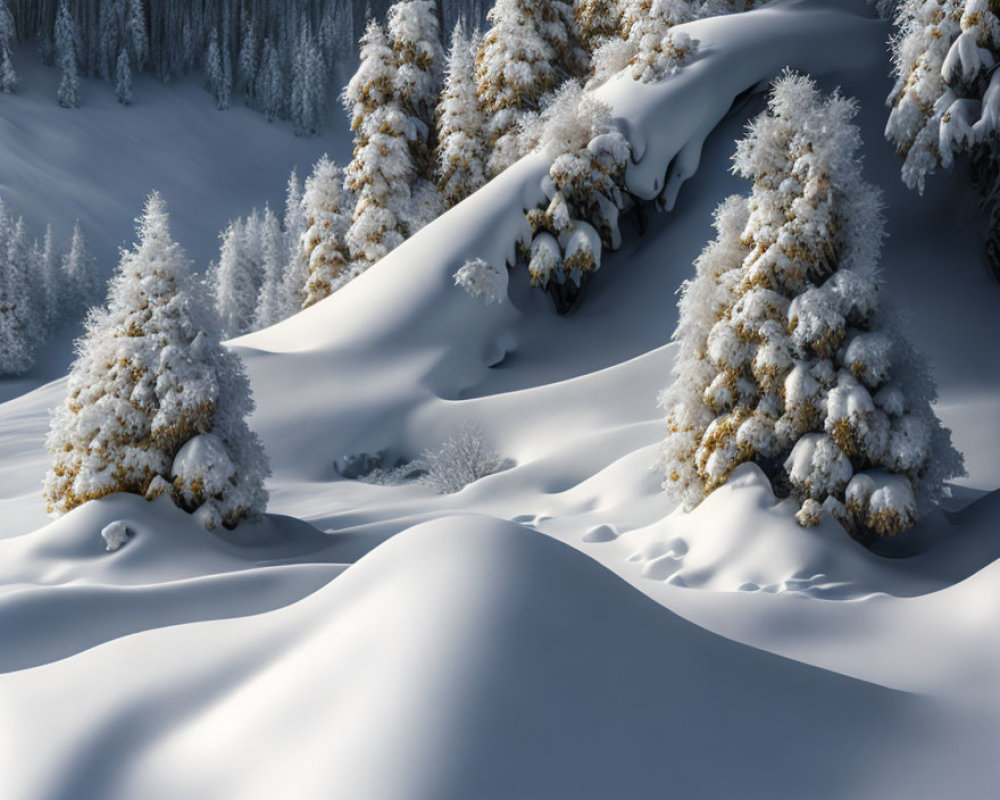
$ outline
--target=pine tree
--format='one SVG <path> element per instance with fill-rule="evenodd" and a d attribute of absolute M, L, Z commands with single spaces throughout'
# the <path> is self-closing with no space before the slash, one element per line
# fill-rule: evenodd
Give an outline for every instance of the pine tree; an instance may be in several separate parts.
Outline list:
<path fill-rule="evenodd" d="M 326 69 L 319 46 L 304 27 L 295 56 L 292 85 L 291 113 L 297 135 L 308 135 L 318 133 L 326 116 L 327 87 L 326 82 Z"/>
<path fill-rule="evenodd" d="M 40 283 L 46 330 L 53 331 L 62 320 L 62 313 L 67 304 L 64 294 L 65 290 L 60 262 L 56 250 L 52 225 L 48 224 L 41 246 L 36 248 L 35 260 L 37 279 Z"/>
<path fill-rule="evenodd" d="M 228 101 L 221 53 L 217 34 L 213 31 L 210 37 L 204 60 L 207 87 L 212 94 L 217 108 L 222 110 L 228 107 Z"/>
<path fill-rule="evenodd" d="M 716 215 L 717 238 L 696 262 L 697 278 L 684 285 L 676 338 L 679 348 L 674 384 L 660 398 L 667 413 L 668 435 L 661 454 L 666 486 L 688 509 L 721 484 L 741 462 L 757 462 L 780 493 L 788 483 L 803 506 L 797 518 L 802 525 L 815 524 L 824 508 L 863 543 L 913 526 L 920 504 L 935 502 L 944 493 L 943 480 L 961 473 L 961 459 L 931 408 L 935 391 L 926 366 L 902 337 L 901 328 L 881 301 L 877 259 L 884 234 L 879 191 L 862 180 L 859 158 L 860 134 L 852 122 L 857 104 L 836 94 L 824 100 L 810 80 L 790 73 L 775 83 L 766 111 L 753 122 L 736 148 L 735 171 L 754 182 L 750 199 L 729 198 Z"/>
<path fill-rule="evenodd" d="M 437 160 L 439 188 L 448 207 L 454 206 L 485 183 L 483 113 L 479 103 L 474 82 L 470 78 L 475 68 L 474 55 L 479 43 L 470 41 L 462 21 L 454 27 L 449 55 L 444 88 L 438 112 L 438 145 Z"/>
<path fill-rule="evenodd" d="M 79 83 L 77 47 L 78 35 L 76 24 L 70 12 L 67 0 L 60 0 L 59 8 L 55 26 L 55 44 L 59 66 L 62 71 L 62 77 L 58 90 L 58 100 L 60 105 L 67 108 L 77 107 L 79 103 Z"/>
<path fill-rule="evenodd" d="M 1000 80 L 995 66 L 1000 57 L 1000 9 L 985 0 L 910 0 L 901 4 L 897 20 L 899 31 L 892 44 L 896 83 L 888 100 L 892 107 L 885 134 L 903 157 L 902 174 L 905 185 L 922 193 L 926 177 L 939 166 L 950 168 L 957 157 L 968 156 L 974 181 L 985 200 L 991 225 L 986 254 L 994 276 L 1000 281 L 1000 196 L 996 190 L 1000 182 L 1000 149 L 997 144 L 1000 127 Z"/>
<path fill-rule="evenodd" d="M 79 220 L 75 223 L 69 246 L 62 259 L 61 268 L 65 295 L 67 301 L 64 307 L 67 313 L 76 314 L 90 306 L 97 298 L 99 283 L 96 271 L 96 262 L 89 250 Z"/>
<path fill-rule="evenodd" d="M 132 61 L 135 65 L 137 70 L 141 71 L 147 63 L 148 51 L 148 38 L 145 20 L 145 12 L 143 6 L 143 0 L 128 0 L 128 7 L 125 25 L 125 36 Z"/>
<path fill-rule="evenodd" d="M 120 33 L 124 26 L 125 10 L 123 0 L 100 0 L 98 16 L 99 22 L 99 39 L 97 47 L 99 51 L 98 70 L 100 75 L 110 80 L 115 77 L 115 71 L 121 49 L 119 44 Z"/>
<path fill-rule="evenodd" d="M 408 115 L 414 134 L 409 140 L 412 160 L 420 175 L 429 181 L 434 179 L 433 159 L 435 124 L 435 112 L 441 91 L 442 63 L 441 35 L 435 0 L 401 0 L 389 8 L 388 31 L 397 64 L 393 85 L 394 95 L 404 113 Z"/>
<path fill-rule="evenodd" d="M 222 333 L 229 338 L 252 331 L 257 300 L 264 278 L 261 253 L 262 235 L 262 223 L 259 213 L 255 210 L 248 219 L 231 221 L 223 235 L 219 261 L 214 275 L 215 304 L 222 322 Z"/>
<path fill-rule="evenodd" d="M 220 345 L 218 320 L 202 302 L 185 255 L 170 236 L 167 212 L 157 193 L 149 197 L 138 227 L 139 241 L 131 251 L 123 252 L 117 273 L 109 287 L 107 307 L 92 312 L 78 347 L 78 357 L 71 370 L 66 401 L 54 413 L 47 442 L 55 460 L 45 479 L 44 493 L 50 512 L 60 515 L 90 500 L 125 491 L 152 498 L 169 493 L 178 506 L 193 513 L 210 529 L 220 524 L 233 528 L 241 518 L 262 515 L 268 497 L 262 482 L 269 472 L 262 444 L 244 422 L 252 407 L 249 383 L 239 358 Z"/>
<path fill-rule="evenodd" d="M 241 33 L 238 59 L 236 89 L 246 92 L 247 105 L 253 105 L 253 90 L 258 61 L 257 28 L 255 18 L 244 8 L 241 17 Z"/>
<path fill-rule="evenodd" d="M 538 149 L 550 164 L 549 178 L 554 189 L 548 203 L 527 213 L 534 236 L 528 271 L 533 285 L 546 290 L 552 297 L 559 312 L 565 313 L 572 309 L 593 273 L 599 268 L 603 247 L 615 249 L 621 244 L 617 213 L 624 205 L 624 171 L 631 153 L 627 140 L 611 122 L 611 108 L 583 90 L 578 82 L 572 81 L 563 86 L 541 116 Z"/>
<path fill-rule="evenodd" d="M 411 121 L 396 102 L 393 86 L 395 60 L 381 26 L 372 19 L 361 42 L 361 63 L 344 91 L 343 98 L 355 136 L 354 156 L 347 170 L 347 186 L 357 197 L 357 203 L 347 237 L 347 243 L 353 259 L 352 269 L 358 273 L 377 261 L 404 241 L 408 232 L 405 221 L 411 202 L 411 186 L 417 178 L 407 141 L 412 131 Z"/>
<path fill-rule="evenodd" d="M 487 117 L 486 138 L 491 148 L 487 169 L 491 176 L 499 174 L 522 155 L 518 142 L 518 126 L 524 114 L 539 111 L 544 96 L 554 91 L 563 80 L 582 73 L 586 59 L 579 45 L 572 9 L 560 0 L 498 0 L 487 16 L 492 26 L 483 39 L 476 60 L 477 91 Z"/>
<path fill-rule="evenodd" d="M 33 287 L 26 236 L 23 220 L 13 221 L 0 200 L 0 375 L 17 375 L 26 372 L 34 363 L 36 346 L 45 326 L 41 310 L 37 304 Z"/>
<path fill-rule="evenodd" d="M 325 154 L 315 165 L 312 175 L 307 179 L 301 205 L 304 212 L 306 227 L 301 238 L 300 253 L 308 267 L 308 276 L 302 308 L 308 307 L 329 295 L 351 277 L 349 252 L 345 241 L 350 223 L 349 207 L 351 198 L 345 190 L 343 173 Z"/>
<path fill-rule="evenodd" d="M 19 81 L 18 77 L 12 63 L 11 48 L 16 43 L 17 37 L 15 22 L 5 0 L 0 0 L 0 92 L 11 93 L 15 91 Z"/>
<path fill-rule="evenodd" d="M 282 293 L 283 302 L 282 319 L 290 316 L 302 309 L 306 298 L 306 287 L 309 277 L 309 254 L 305 253 L 303 247 L 303 237 L 309 225 L 303 204 L 303 196 L 302 187 L 294 168 L 287 184 L 283 226 L 287 264 L 283 278 Z M 343 257 L 348 260 L 346 252 Z"/>
<path fill-rule="evenodd" d="M 129 62 L 129 57 L 127 51 L 123 48 L 118 57 L 116 71 L 116 98 L 118 102 L 128 106 L 132 101 L 132 74 Z"/>
<path fill-rule="evenodd" d="M 263 269 L 263 279 L 259 293 L 252 327 L 256 330 L 275 324 L 284 318 L 283 298 L 282 291 L 286 254 L 284 238 L 278 218 L 269 207 L 265 207 L 265 211 L 261 226 L 261 257 Z"/>
<path fill-rule="evenodd" d="M 593 53 L 604 41 L 618 37 L 622 22 L 622 10 L 620 0 L 578 0 L 575 4 L 575 15 L 582 45 L 588 52 Z"/>
<path fill-rule="evenodd" d="M 269 121 L 273 121 L 281 115 L 283 109 L 285 98 L 284 77 L 277 51 L 270 40 L 265 40 L 263 47 L 263 57 L 261 66 L 257 76 L 256 95 L 259 108 L 267 117 Z"/>

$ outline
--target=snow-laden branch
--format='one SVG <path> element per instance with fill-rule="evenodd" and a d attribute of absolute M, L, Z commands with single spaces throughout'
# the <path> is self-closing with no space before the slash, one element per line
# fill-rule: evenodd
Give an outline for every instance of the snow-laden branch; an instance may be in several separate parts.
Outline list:
<path fill-rule="evenodd" d="M 879 63 L 887 32 L 884 21 L 874 19 L 863 0 L 832 2 L 825 0 L 781 0 L 766 7 L 742 14 L 712 17 L 677 26 L 674 30 L 686 33 L 696 44 L 696 52 L 676 73 L 653 85 L 634 81 L 622 75 L 596 90 L 596 94 L 609 105 L 631 145 L 634 162 L 626 172 L 627 189 L 643 199 L 660 198 L 666 209 L 672 209 L 681 185 L 697 171 L 704 142 L 742 94 L 757 87 L 763 88 L 787 66 L 806 74 L 821 75 L 848 64 Z"/>

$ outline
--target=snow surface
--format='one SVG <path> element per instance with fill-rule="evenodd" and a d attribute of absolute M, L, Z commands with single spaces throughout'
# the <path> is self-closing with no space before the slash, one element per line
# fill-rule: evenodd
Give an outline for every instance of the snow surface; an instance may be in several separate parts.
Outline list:
<path fill-rule="evenodd" d="M 812 1 L 691 25 L 699 55 L 673 77 L 651 86 L 615 81 L 603 90 L 639 154 L 628 179 L 652 197 L 686 178 L 670 213 L 657 215 L 642 239 L 626 225 L 624 246 L 605 258 L 576 314 L 558 318 L 521 269 L 510 274 L 508 303 L 485 305 L 454 284 L 454 272 L 472 258 L 501 266 L 524 231 L 523 209 L 538 205 L 546 164 L 538 155 L 525 158 L 333 296 L 275 327 L 233 342 L 248 365 L 258 409 L 251 420 L 272 458 L 271 517 L 225 536 L 209 536 L 165 498 L 108 497 L 46 525 L 40 495 L 47 413 L 66 389 L 59 380 L 0 406 L 0 641 L 17 643 L 0 651 L 0 793 L 9 798 L 307 797 L 897 797 L 988 796 L 1000 777 L 994 751 L 1000 728 L 1000 538 L 1000 378 L 994 344 L 1000 340 L 1000 291 L 982 263 L 980 218 L 964 175 L 934 175 L 923 199 L 901 187 L 898 160 L 881 136 L 890 81 L 885 26 L 867 17 L 863 4 Z M 655 396 L 669 378 L 677 287 L 711 233 L 711 211 L 724 197 L 747 187 L 725 170 L 742 125 L 762 104 L 754 97 L 725 114 L 736 94 L 771 77 L 789 60 L 860 99 L 866 176 L 887 190 L 889 239 L 883 261 L 887 297 L 910 313 L 907 335 L 930 359 L 942 395 L 938 408 L 970 470 L 947 505 L 875 554 L 858 546 L 828 517 L 809 530 L 794 523 L 795 504 L 776 501 L 760 471 L 747 464 L 690 515 L 672 509 L 651 469 L 664 429 Z M 478 426 L 514 465 L 446 496 L 415 483 L 385 487 L 340 477 L 335 460 L 382 450 L 404 460 L 439 446 L 468 423 Z M 107 554 L 99 531 L 119 519 L 136 533 L 123 549 Z M 792 27 L 808 40 L 783 38 Z"/>

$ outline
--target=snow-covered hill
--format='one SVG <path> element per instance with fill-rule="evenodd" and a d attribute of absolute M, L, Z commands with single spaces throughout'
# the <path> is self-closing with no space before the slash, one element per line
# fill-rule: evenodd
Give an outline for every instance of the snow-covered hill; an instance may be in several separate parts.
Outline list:
<path fill-rule="evenodd" d="M 559 318 L 520 270 L 510 272 L 510 304 L 484 306 L 453 285 L 452 274 L 470 256 L 502 264 L 541 192 L 542 159 L 527 157 L 330 298 L 277 326 L 233 342 L 249 367 L 258 409 L 252 420 L 273 458 L 271 517 L 261 526 L 242 525 L 232 542 L 208 536 L 167 502 L 111 496 L 46 525 L 40 493 L 47 411 L 65 391 L 60 380 L 0 406 L 0 641 L 17 643 L 0 661 L 0 786 L 8 797 L 593 797 L 726 796 L 893 797 L 986 796 L 999 776 L 991 746 L 1000 730 L 998 524 L 1000 520 L 1000 369 L 990 346 L 1000 338 L 1000 291 L 982 264 L 980 219 L 963 175 L 939 175 L 923 199 L 900 186 L 897 160 L 881 134 L 889 85 L 885 25 L 868 17 L 863 4 L 797 1 L 747 15 L 694 23 L 700 57 L 656 87 L 616 81 L 602 90 L 641 155 L 629 174 L 630 187 L 658 194 L 666 171 L 686 178 L 675 207 L 605 260 L 577 313 Z M 887 296 L 909 313 L 908 336 L 930 357 L 942 398 L 937 407 L 970 471 L 947 505 L 878 555 L 862 549 L 831 521 L 803 531 L 754 466 L 745 466 L 689 516 L 672 509 L 650 468 L 664 428 L 655 395 L 669 379 L 677 288 L 710 234 L 711 209 L 746 186 L 727 172 L 734 139 L 761 101 L 754 97 L 723 118 L 732 98 L 790 63 L 860 99 L 866 176 L 886 189 L 889 235 L 883 261 Z M 483 428 L 513 465 L 448 496 L 416 484 L 385 486 L 343 479 L 334 464 L 346 455 L 383 450 L 407 460 L 439 444 L 470 421 Z M 105 554 L 99 530 L 119 518 L 137 533 L 120 551 Z"/>

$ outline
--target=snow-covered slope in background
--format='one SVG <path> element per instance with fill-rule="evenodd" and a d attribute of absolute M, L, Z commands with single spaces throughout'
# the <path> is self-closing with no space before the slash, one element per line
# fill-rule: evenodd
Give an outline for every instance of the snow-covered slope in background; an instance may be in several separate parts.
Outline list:
<path fill-rule="evenodd" d="M 999 732 L 1000 539 L 1000 372 L 987 347 L 1000 339 L 1000 291 L 982 265 L 978 212 L 963 175 L 940 176 L 923 199 L 901 189 L 896 158 L 881 137 L 889 81 L 883 24 L 864 17 L 864 3 L 792 2 L 774 10 L 698 23 L 699 59 L 656 87 L 617 82 L 603 90 L 642 153 L 629 180 L 655 194 L 670 163 L 685 182 L 672 212 L 654 217 L 650 232 L 606 258 L 577 314 L 559 319 L 521 271 L 510 273 L 511 304 L 484 307 L 452 284 L 452 274 L 468 256 L 503 263 L 523 227 L 522 209 L 540 200 L 541 159 L 527 157 L 337 294 L 280 325 L 235 342 L 250 370 L 259 409 L 253 419 L 274 460 L 272 516 L 263 526 L 241 526 L 235 542 L 217 541 L 165 503 L 110 497 L 44 527 L 38 483 L 48 461 L 43 445 L 46 409 L 61 399 L 62 381 L 0 406 L 0 640 L 21 642 L 0 664 L 0 787 L 11 797 L 548 797 L 768 796 L 875 797 L 983 796 L 1000 775 L 990 748 Z M 831 522 L 803 531 L 750 465 L 691 515 L 673 511 L 650 470 L 663 429 L 655 394 L 669 378 L 676 289 L 710 234 L 711 211 L 724 196 L 748 189 L 725 170 L 741 125 L 761 106 L 756 98 L 719 123 L 735 94 L 771 76 L 788 61 L 861 99 L 867 177 L 887 189 L 889 233 L 883 264 L 889 296 L 911 314 L 910 337 L 931 359 L 943 395 L 939 408 L 970 468 L 948 509 L 933 513 L 884 557 L 861 549 Z M 338 477 L 333 462 L 348 454 L 386 449 L 408 459 L 446 439 L 468 420 L 480 424 L 514 465 L 453 495 L 439 497 L 420 485 L 376 486 Z M 128 520 L 137 535 L 116 553 L 104 553 L 99 530 L 115 518 Z"/>
<path fill-rule="evenodd" d="M 33 45 L 24 45 L 14 53 L 21 80 L 17 93 L 0 95 L 0 195 L 15 216 L 25 216 L 31 237 L 43 238 L 45 225 L 52 222 L 60 251 L 79 218 L 103 280 L 111 276 L 117 264 L 119 248 L 132 246 L 135 221 L 150 190 L 159 189 L 171 213 L 172 232 L 200 271 L 219 255 L 219 234 L 230 219 L 267 204 L 281 212 L 289 172 L 296 167 L 301 180 L 308 176 L 313 163 L 325 152 L 342 164 L 350 157 L 350 138 L 346 122 L 338 108 L 326 134 L 312 138 L 293 137 L 290 122 L 270 122 L 235 99 L 231 108 L 220 112 L 195 76 L 165 85 L 148 74 L 136 77 L 134 105 L 126 108 L 118 104 L 107 82 L 94 78 L 83 79 L 81 107 L 62 109 L 55 100 L 60 70 L 42 65 Z M 73 356 L 68 344 L 80 330 L 72 324 L 45 346 L 34 369 L 20 379 L 0 381 L 0 399 L 5 400 L 65 373 Z"/>

